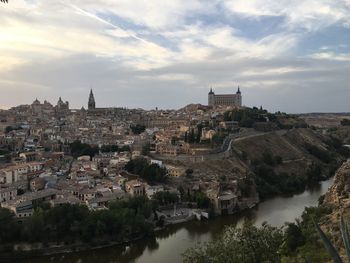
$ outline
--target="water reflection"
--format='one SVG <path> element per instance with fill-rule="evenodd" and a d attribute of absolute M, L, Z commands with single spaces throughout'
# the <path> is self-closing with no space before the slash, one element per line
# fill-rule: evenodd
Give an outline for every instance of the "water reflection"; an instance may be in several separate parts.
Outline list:
<path fill-rule="evenodd" d="M 147 263 L 162 262 L 173 263 L 181 262 L 181 254 L 188 248 L 199 242 L 205 242 L 213 239 L 221 233 L 226 226 L 236 224 L 242 224 L 245 219 L 253 220 L 254 224 L 259 225 L 266 221 L 270 224 L 276 226 L 282 226 L 287 221 L 291 222 L 301 215 L 306 206 L 313 206 L 318 204 L 318 198 L 327 191 L 328 187 L 332 184 L 333 180 L 331 179 L 320 184 L 300 194 L 287 197 L 278 197 L 265 201 L 255 208 L 244 212 L 237 216 L 230 216 L 220 217 L 213 220 L 199 222 L 195 221 L 174 226 L 171 226 L 164 230 L 156 233 L 156 237 L 145 240 L 141 240 L 134 243 L 128 252 L 124 252 L 124 249 L 118 246 L 91 251 L 82 252 L 60 256 L 41 258 L 26 262 L 33 262 L 43 263 L 52 262 L 83 263 L 134 262 Z"/>

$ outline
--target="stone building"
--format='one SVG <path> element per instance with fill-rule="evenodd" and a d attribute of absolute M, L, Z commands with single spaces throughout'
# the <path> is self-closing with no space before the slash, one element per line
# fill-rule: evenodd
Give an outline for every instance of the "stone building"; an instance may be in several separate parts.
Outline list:
<path fill-rule="evenodd" d="M 208 106 L 214 107 L 221 106 L 241 107 L 242 105 L 242 97 L 241 92 L 239 86 L 236 94 L 215 94 L 211 88 L 210 91 L 208 94 Z"/>

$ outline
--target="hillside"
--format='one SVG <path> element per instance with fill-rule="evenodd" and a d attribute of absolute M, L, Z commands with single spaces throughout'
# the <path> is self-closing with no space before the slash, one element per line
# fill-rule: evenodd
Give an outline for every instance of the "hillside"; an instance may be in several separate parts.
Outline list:
<path fill-rule="evenodd" d="M 300 129 L 282 130 L 264 133 L 258 133 L 249 136 L 236 138 L 232 143 L 232 152 L 230 157 L 222 159 L 208 160 L 201 162 L 168 161 L 168 163 L 181 166 L 194 171 L 191 178 L 186 178 L 181 182 L 179 178 L 175 183 L 184 184 L 198 183 L 209 185 L 216 182 L 224 180 L 239 180 L 245 178 L 255 182 L 259 194 L 262 199 L 275 195 L 282 194 L 291 194 L 302 191 L 308 186 L 316 182 L 330 177 L 340 165 L 344 159 L 339 150 L 329 136 L 322 135 L 308 128 L 298 128 Z"/>
<path fill-rule="evenodd" d="M 293 193 L 304 190 L 306 186 L 320 180 L 330 177 L 339 166 L 344 158 L 340 153 L 339 148 L 343 149 L 331 139 L 331 137 L 319 134 L 312 130 L 307 128 L 298 128 L 300 129 L 284 130 L 263 134 L 259 136 L 250 137 L 236 140 L 233 144 L 233 149 L 237 156 L 244 160 L 249 167 L 254 176 L 257 187 L 262 198 L 281 193 Z"/>

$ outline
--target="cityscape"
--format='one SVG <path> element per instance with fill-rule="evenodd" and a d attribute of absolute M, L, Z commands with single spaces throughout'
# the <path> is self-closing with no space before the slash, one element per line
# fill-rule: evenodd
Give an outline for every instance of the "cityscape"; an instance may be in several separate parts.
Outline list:
<path fill-rule="evenodd" d="M 350 207 L 350 172 L 349 45 L 350 3 L 345 0 L 323 1 L 221 1 L 138 1 L 110 0 L 84 1 L 0 0 L 0 180 L 0 262 L 39 263 L 63 262 L 68 263 L 127 263 L 180 262 L 187 263 L 348 262 L 350 257 L 349 237 Z"/>

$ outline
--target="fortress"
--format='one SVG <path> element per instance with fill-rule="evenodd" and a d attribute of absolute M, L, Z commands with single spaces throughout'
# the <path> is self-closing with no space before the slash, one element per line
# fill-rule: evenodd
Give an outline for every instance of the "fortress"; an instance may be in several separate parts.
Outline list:
<path fill-rule="evenodd" d="M 215 94 L 211 88 L 210 91 L 208 94 L 208 106 L 214 107 L 219 106 L 226 106 L 241 107 L 242 105 L 242 97 L 241 92 L 239 86 L 236 94 Z"/>

